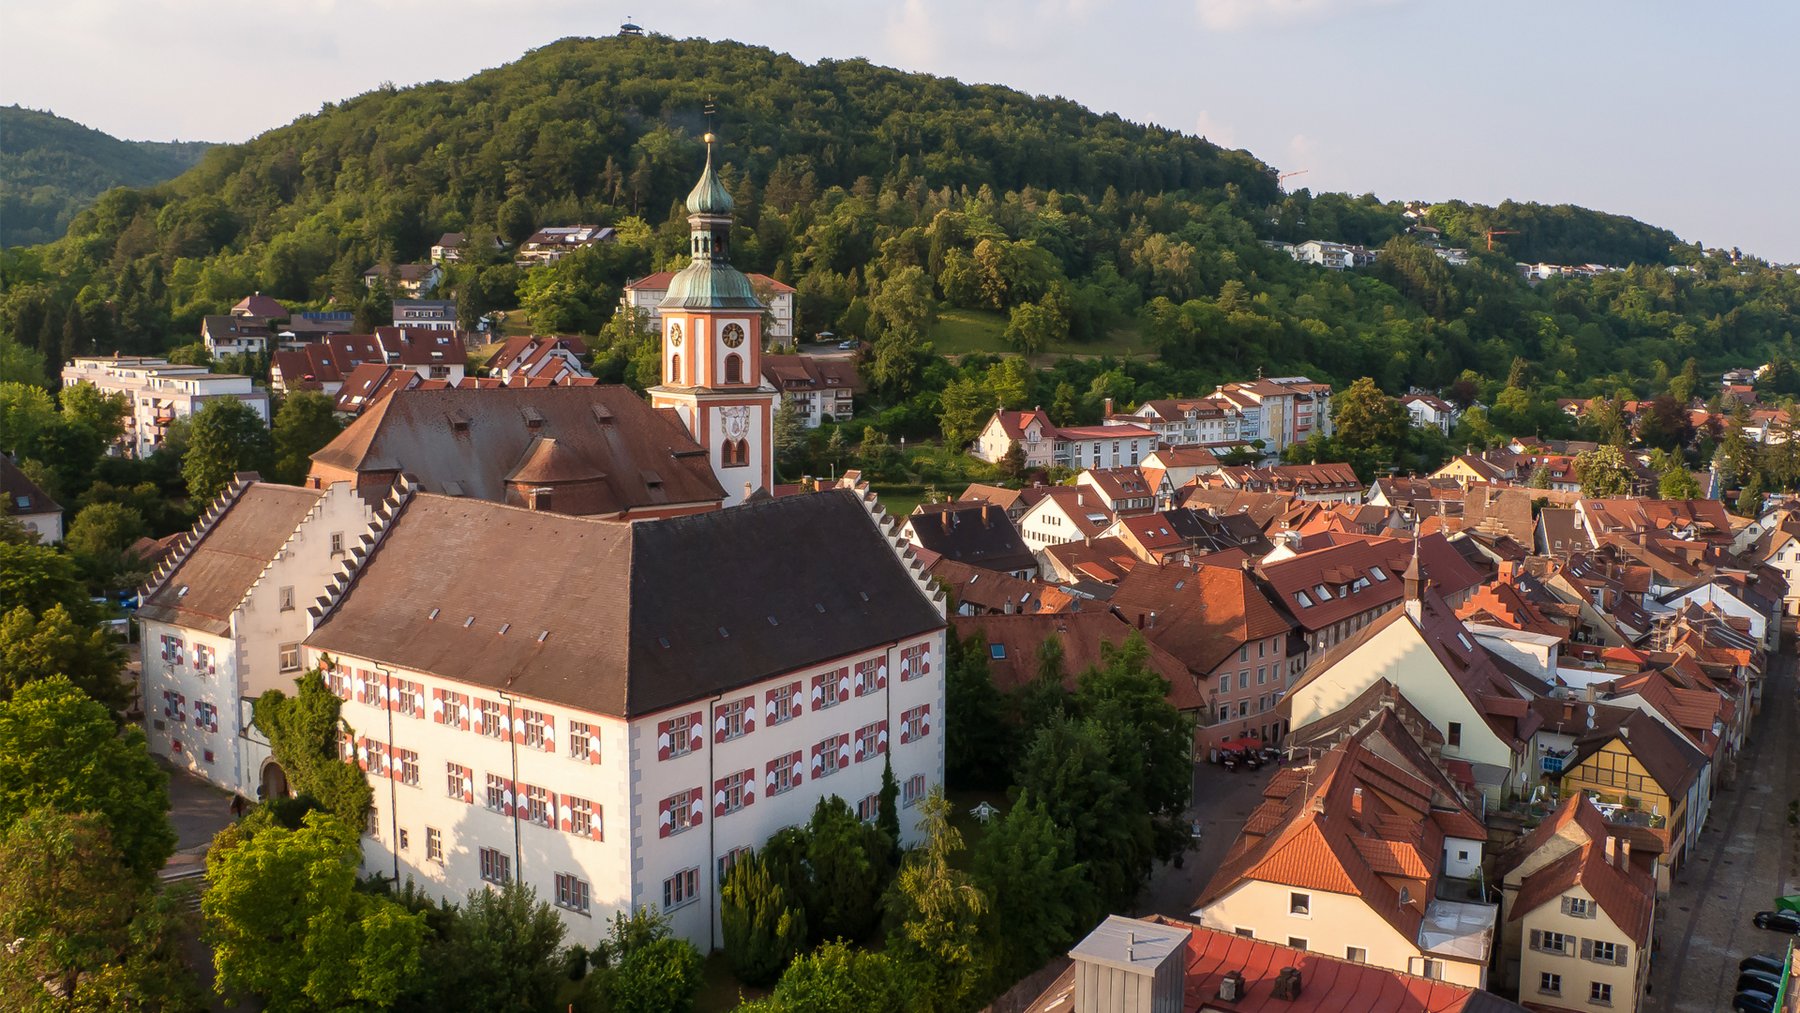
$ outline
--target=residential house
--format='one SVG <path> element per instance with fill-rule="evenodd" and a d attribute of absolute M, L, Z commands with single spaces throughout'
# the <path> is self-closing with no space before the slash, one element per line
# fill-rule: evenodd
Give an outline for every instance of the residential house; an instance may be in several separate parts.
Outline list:
<path fill-rule="evenodd" d="M 706 455 L 675 419 L 650 407 L 639 395 L 621 385 L 537 387 L 406 389 L 387 395 L 313 456 L 307 484 L 316 489 L 347 480 L 366 496 L 380 499 L 404 472 L 426 491 L 523 506 L 559 513 L 633 519 L 715 510 L 725 498 L 721 480 Z"/>
<path fill-rule="evenodd" d="M 1502 982 L 1515 988 L 1532 1009 L 1589 1011 L 1597 1007 L 1632 1012 L 1643 1005 L 1654 943 L 1656 889 L 1640 855 L 1634 857 L 1629 838 L 1609 827 L 1597 808 L 1582 795 L 1572 796 L 1508 853 L 1501 875 L 1503 941 Z"/>
<path fill-rule="evenodd" d="M 949 595 L 957 616 L 1016 615 L 1069 612 L 1079 607 L 1080 601 L 1055 585 L 1016 577 L 1010 574 L 941 557 L 915 547 L 914 552 L 927 561 L 925 572 Z"/>
<path fill-rule="evenodd" d="M 432 293 L 443 280 L 443 271 L 439 264 L 432 263 L 418 264 L 413 263 L 395 265 L 390 268 L 379 265 L 370 268 L 363 273 L 364 282 L 371 290 L 385 282 L 397 298 L 401 297 L 415 299 L 422 298 Z"/>
<path fill-rule="evenodd" d="M 768 317 L 763 332 L 766 338 L 779 342 L 791 342 L 797 337 L 796 289 L 765 274 L 746 273 L 753 291 L 767 310 Z M 675 274 L 664 270 L 627 282 L 620 300 L 621 308 L 639 312 L 646 327 L 660 330 L 662 318 L 661 304 L 667 294 Z"/>
<path fill-rule="evenodd" d="M 1054 545 L 1085 541 L 1100 537 L 1108 531 L 1115 518 L 1096 492 L 1080 487 L 1047 487 L 1044 496 L 1028 509 L 1018 525 L 1019 532 L 1026 546 L 1035 553 Z"/>
<path fill-rule="evenodd" d="M 777 409 L 788 403 L 793 403 L 805 428 L 814 429 L 826 422 L 850 418 L 854 413 L 854 397 L 867 390 L 853 359 L 825 358 L 797 354 L 793 355 L 764 355 L 762 370 L 763 378 L 777 390 Z"/>
<path fill-rule="evenodd" d="M 1303 465 L 1279 465 L 1263 468 L 1227 467 L 1205 477 L 1204 481 L 1231 489 L 1258 492 L 1278 492 L 1306 502 L 1361 504 L 1365 490 L 1363 484 L 1348 464 L 1337 463 Z"/>
<path fill-rule="evenodd" d="M 1115 468 L 1138 465 L 1158 446 L 1155 432 L 1143 427 L 1130 425 L 1120 426 L 1107 426 L 1060 427 L 1055 430 L 1053 464 L 1077 470 Z"/>
<path fill-rule="evenodd" d="M 1466 453 L 1457 455 L 1430 475 L 1431 479 L 1450 478 L 1466 488 L 1475 483 L 1506 484 L 1522 481 L 1530 475 L 1521 471 L 1516 455 L 1509 451 L 1492 450 L 1479 453 Z"/>
<path fill-rule="evenodd" d="M 887 536 L 888 520 L 868 492 L 843 489 L 752 502 L 729 510 L 628 524 L 524 510 L 493 502 L 421 492 L 396 496 L 386 525 L 350 576 L 309 606 L 314 627 L 303 643 L 301 665 L 320 665 L 343 706 L 342 755 L 365 771 L 375 791 L 362 842 L 363 871 L 404 876 L 428 897 L 452 902 L 490 883 L 525 882 L 556 910 L 572 941 L 588 946 L 603 938 L 614 915 L 647 907 L 665 916 L 674 935 L 708 950 L 719 947 L 719 888 L 732 864 L 782 828 L 804 822 L 827 794 L 845 799 L 864 819 L 875 819 L 886 762 L 899 783 L 903 847 L 919 839 L 911 808 L 944 785 L 944 619 L 942 602 Z M 782 547 L 828 544 L 830 553 L 792 553 Z"/>
<path fill-rule="evenodd" d="M 1143 630 L 1146 638 L 1180 660 L 1205 697 L 1204 726 L 1197 737 L 1197 749 L 1210 750 L 1224 741 L 1249 735 L 1271 743 L 1282 741 L 1287 726 L 1275 710 L 1298 668 L 1298 660 L 1289 657 L 1292 622 L 1272 605 L 1244 569 L 1214 566 L 1162 566 L 1146 563 L 1135 567 L 1123 577 L 1109 602 L 1113 611 Z"/>
<path fill-rule="evenodd" d="M 271 333 L 265 320 L 230 313 L 230 315 L 207 315 L 202 318 L 201 337 L 209 355 L 218 359 L 228 355 L 260 355 L 268 350 Z"/>
<path fill-rule="evenodd" d="M 903 522 L 900 533 L 907 541 L 940 557 L 1007 574 L 1028 581 L 1038 574 L 1037 560 L 1004 510 L 982 501 L 920 504 Z"/>
<path fill-rule="evenodd" d="M 1031 469 L 1047 469 L 1056 462 L 1056 442 L 1058 430 L 1041 407 L 1026 411 L 999 410 L 988 421 L 969 452 L 978 459 L 990 463 L 1001 463 L 1016 446 L 1022 449 L 1024 467 Z"/>
<path fill-rule="evenodd" d="M 123 393 L 132 405 L 118 448 L 129 457 L 148 457 L 163 445 L 170 424 L 190 417 L 212 400 L 233 399 L 243 402 L 266 424 L 270 417 L 269 394 L 246 375 L 212 373 L 206 367 L 175 365 L 160 357 L 114 355 L 110 356 L 80 356 L 68 361 L 62 372 L 62 384 L 88 383 L 105 393 Z"/>
<path fill-rule="evenodd" d="M 1323 266 L 1333 270 L 1341 270 L 1371 265 L 1377 259 L 1379 251 L 1364 246 L 1315 239 L 1293 244 L 1289 255 L 1299 263 Z"/>
<path fill-rule="evenodd" d="M 407 369 L 378 362 L 365 362 L 351 370 L 344 380 L 334 400 L 334 411 L 340 416 L 353 419 L 372 409 L 394 391 L 419 387 L 426 383 L 417 373 Z"/>
<path fill-rule="evenodd" d="M 1305 655 L 1320 656 L 1376 621 L 1378 617 L 1398 606 L 1404 596 L 1401 575 L 1408 566 L 1410 546 L 1399 539 L 1356 539 L 1326 544 L 1280 559 L 1272 551 L 1257 568 L 1283 609 L 1294 619 L 1305 642 L 1301 660 L 1305 665 Z"/>
<path fill-rule="evenodd" d="M 507 339 L 488 359 L 485 368 L 488 375 L 510 382 L 522 381 L 555 383 L 577 378 L 591 377 L 583 363 L 587 350 L 584 342 L 578 337 L 522 335 Z"/>
<path fill-rule="evenodd" d="M 1198 478 L 1216 472 L 1220 466 L 1218 459 L 1211 451 L 1203 447 L 1161 447 L 1144 458 L 1142 468 L 1146 477 L 1159 487 L 1166 483 L 1169 488 L 1178 489 L 1193 482 Z"/>
<path fill-rule="evenodd" d="M 456 302 L 451 300 L 395 299 L 392 306 L 392 323 L 395 328 L 438 330 L 456 332 L 459 328 Z"/>
<path fill-rule="evenodd" d="M 1103 610 L 1047 614 L 992 614 L 952 618 L 951 629 L 962 640 L 980 633 L 984 642 L 990 679 L 995 687 L 1006 695 L 1027 689 L 1040 678 L 1044 645 L 1054 639 L 1061 651 L 1062 686 L 1072 694 L 1077 688 L 1081 676 L 1092 669 L 1104 666 L 1113 652 L 1121 648 L 1135 628 L 1114 614 Z M 1168 702 L 1183 714 L 1193 718 L 1205 705 L 1204 693 L 1180 660 L 1146 638 L 1146 668 L 1169 683 Z"/>
<path fill-rule="evenodd" d="M 50 497 L 27 475 L 19 468 L 10 454 L 0 452 L 0 495 L 5 498 L 6 516 L 36 535 L 38 542 L 46 545 L 61 542 L 64 534 L 63 508 Z"/>
<path fill-rule="evenodd" d="M 242 299 L 231 308 L 230 315 L 238 317 L 260 320 L 265 323 L 275 320 L 286 319 L 289 315 L 288 309 L 279 301 L 258 291 Z"/>
<path fill-rule="evenodd" d="M 1116 467 L 1112 468 L 1091 468 L 1084 471 L 1077 477 L 1077 487 L 1092 490 L 1109 511 L 1120 517 L 1144 515 L 1154 511 L 1160 502 L 1166 499 L 1166 494 L 1148 481 L 1142 470 L 1136 467 Z"/>
<path fill-rule="evenodd" d="M 540 228 L 519 244 L 514 262 L 523 268 L 553 263 L 578 250 L 616 241 L 614 228 L 591 225 L 576 225 Z"/>
<path fill-rule="evenodd" d="M 1026 511 L 1042 497 L 1047 487 L 1040 484 L 1021 489 L 1011 489 L 984 483 L 971 483 L 956 499 L 960 501 L 977 500 L 988 502 L 1004 510 L 1017 523 L 1022 519 Z"/>
<path fill-rule="evenodd" d="M 1564 794 L 1584 793 L 1661 831 L 1666 841 L 1665 859 L 1671 870 L 1681 869 L 1704 824 L 1703 774 L 1706 758 L 1682 733 L 1665 725 L 1657 716 L 1635 709 L 1625 720 L 1611 728 L 1602 727 L 1575 740 L 1572 754 L 1562 762 L 1559 790 Z"/>
<path fill-rule="evenodd" d="M 303 668 L 299 644 L 311 629 L 307 608 L 335 582 L 376 521 L 370 505 L 345 483 L 312 490 L 258 481 L 254 475 L 239 475 L 167 555 L 142 591 L 136 617 L 144 647 L 141 686 L 148 749 L 173 765 L 248 800 L 286 797 L 289 777 L 272 758 L 267 735 L 249 721 L 252 703 L 270 689 L 292 693 Z"/>
<path fill-rule="evenodd" d="M 1391 969 L 1366 962 L 1367 946 L 1346 946 L 1343 958 L 1315 947 L 1301 948 L 1156 916 L 1141 921 L 1112 915 L 1070 951 L 1071 962 L 1023 1013 L 1140 1013 L 1143 1009 L 1166 1013 L 1335 1013 L 1350 1010 L 1390 1013 L 1522 1013 L 1525 1008 L 1484 990 Z"/>
<path fill-rule="evenodd" d="M 1771 599 L 1759 593 L 1754 583 L 1746 574 L 1718 572 L 1703 580 L 1659 597 L 1658 603 L 1668 609 L 1679 610 L 1690 604 L 1709 605 L 1725 616 L 1744 621 L 1746 633 L 1758 641 L 1764 651 L 1772 654 L 1779 650 L 1781 627 L 1782 605 L 1779 599 Z"/>
<path fill-rule="evenodd" d="M 1098 586 L 1112 588 L 1140 562 L 1130 546 L 1118 537 L 1100 536 L 1092 538 L 1048 545 L 1037 551 L 1046 578 L 1071 587 Z"/>
<path fill-rule="evenodd" d="M 1486 988 L 1498 911 L 1447 870 L 1447 843 L 1471 856 L 1464 866 L 1477 869 L 1487 832 L 1471 810 L 1427 779 L 1351 740 L 1330 750 L 1313 763 L 1279 769 L 1202 895 L 1194 917 L 1207 927 L 1425 977 L 1475 988 Z"/>
<path fill-rule="evenodd" d="M 1455 405 L 1431 393 L 1415 391 L 1399 399 L 1401 405 L 1408 413 L 1413 427 L 1420 428 L 1435 428 L 1447 437 L 1451 434 L 1460 418 L 1462 412 Z"/>

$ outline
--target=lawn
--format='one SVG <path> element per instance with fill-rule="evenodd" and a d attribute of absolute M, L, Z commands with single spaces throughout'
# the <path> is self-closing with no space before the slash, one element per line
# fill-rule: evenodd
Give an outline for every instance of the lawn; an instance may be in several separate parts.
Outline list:
<path fill-rule="evenodd" d="M 1012 353 L 1004 337 L 1008 317 L 998 312 L 960 309 L 940 310 L 937 322 L 928 334 L 936 353 L 949 356 L 979 353 L 1000 355 Z M 1154 358 L 1156 354 L 1147 348 L 1135 326 L 1113 329 L 1104 341 L 1086 342 L 1063 341 L 1052 345 L 1047 352 L 1033 357 L 1044 362 L 1065 355 L 1080 357 L 1112 356 Z"/>
<path fill-rule="evenodd" d="M 884 508 L 892 515 L 905 516 L 921 503 L 941 501 L 957 496 L 972 482 L 999 484 L 1001 480 L 998 469 L 967 454 L 953 451 L 934 443 L 907 445 L 905 476 L 890 476 L 888 481 L 871 481 L 871 487 L 877 494 Z"/>

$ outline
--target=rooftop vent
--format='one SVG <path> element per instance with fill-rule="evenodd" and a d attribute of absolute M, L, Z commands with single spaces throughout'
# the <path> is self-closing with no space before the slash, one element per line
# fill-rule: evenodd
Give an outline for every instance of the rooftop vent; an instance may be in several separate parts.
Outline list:
<path fill-rule="evenodd" d="M 504 623 L 500 626 L 498 633 L 503 636 L 510 630 L 510 622 Z"/>
<path fill-rule="evenodd" d="M 779 625 L 777 618 L 773 615 L 769 615 L 766 617 L 770 626 L 774 627 Z"/>
<path fill-rule="evenodd" d="M 547 638 L 549 631 L 546 629 L 541 631 L 537 638 L 536 637 L 538 643 L 543 643 Z"/>
<path fill-rule="evenodd" d="M 729 638 L 730 634 L 726 627 L 720 626 L 717 631 L 722 638 Z"/>
<path fill-rule="evenodd" d="M 440 609 L 433 607 L 428 614 L 428 620 L 434 620 L 440 615 Z"/>
<path fill-rule="evenodd" d="M 468 628 L 472 626 L 475 616 L 470 615 L 465 619 L 464 628 Z"/>

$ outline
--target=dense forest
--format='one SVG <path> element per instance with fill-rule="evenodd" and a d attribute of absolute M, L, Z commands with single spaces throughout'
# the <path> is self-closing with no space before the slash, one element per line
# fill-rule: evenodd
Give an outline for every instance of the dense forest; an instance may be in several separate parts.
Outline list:
<path fill-rule="evenodd" d="M 196 164 L 211 144 L 203 142 L 124 141 L 51 113 L 15 106 L 0 106 L 0 246 L 20 246 L 47 242 L 62 236 L 77 212 L 88 206 L 101 193 L 115 186 L 144 187 L 166 181 Z"/>
<path fill-rule="evenodd" d="M 1264 369 L 1344 383 L 1369 375 L 1389 392 L 1474 381 L 1472 396 L 1491 402 L 1509 385 L 1530 389 L 1530 405 L 1507 420 L 1530 429 L 1555 425 L 1554 396 L 1660 392 L 1690 358 L 1709 368 L 1795 354 L 1800 277 L 1749 258 L 1682 245 L 1667 230 L 1571 206 L 1440 204 L 1427 216 L 1449 242 L 1471 249 L 1472 263 L 1453 268 L 1420 243 L 1398 201 L 1279 188 L 1275 170 L 1246 153 L 1048 98 L 846 61 L 803 62 L 735 42 L 567 39 L 465 81 L 369 92 L 240 145 L 220 146 L 172 182 L 105 193 L 55 244 L 0 254 L 0 334 L 38 352 L 46 366 L 79 351 L 157 352 L 193 340 L 199 318 L 257 289 L 298 305 L 365 305 L 364 268 L 420 259 L 443 230 L 517 241 L 539 225 L 593 222 L 617 226 L 619 242 L 526 272 L 502 255 L 457 266 L 448 283 L 468 319 L 521 306 L 535 329 L 597 334 L 610 378 L 632 380 L 643 339 L 613 315 L 620 284 L 635 273 L 681 264 L 687 228 L 679 204 L 702 161 L 706 103 L 716 101 L 721 163 L 738 207 L 737 263 L 797 285 L 802 328 L 869 338 L 865 365 L 880 404 L 912 407 L 903 428 L 935 429 L 941 391 L 988 365 L 975 355 L 950 365 L 929 344 L 946 314 L 988 320 L 1016 351 L 1078 353 L 1024 391 L 1047 404 L 1066 381 L 1068 414 L 1092 415 L 1101 386 L 1124 401 L 1199 390 Z M 1375 267 L 1340 273 L 1295 263 L 1266 242 L 1309 237 L 1381 245 Z M 1527 285 L 1514 260 L 1617 264 L 1619 272 Z"/>

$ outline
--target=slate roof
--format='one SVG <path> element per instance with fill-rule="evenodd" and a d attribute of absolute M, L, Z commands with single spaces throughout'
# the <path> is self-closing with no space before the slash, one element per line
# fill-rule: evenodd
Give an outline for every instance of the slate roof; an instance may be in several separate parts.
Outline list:
<path fill-rule="evenodd" d="M 139 617 L 222 635 L 229 632 L 231 615 L 302 520 L 316 505 L 323 491 L 255 481 L 242 490 L 163 582 L 153 588 L 137 610 Z"/>
<path fill-rule="evenodd" d="M 982 501 L 921 505 L 908 519 L 914 543 L 945 558 L 997 571 L 1036 570 L 1037 562 L 1004 509 Z"/>
<path fill-rule="evenodd" d="M 489 502 L 419 493 L 409 499 L 346 593 L 306 640 L 310 647 L 598 713 L 630 718 L 697 700 L 781 674 L 944 628 L 944 620 L 850 489 L 763 500 L 725 510 L 626 524 L 526 510 Z M 831 552 L 796 550 L 826 544 Z"/>
<path fill-rule="evenodd" d="M 704 451 L 675 419 L 654 409 L 628 388 L 615 385 L 414 389 L 395 391 L 353 422 L 329 444 L 312 456 L 316 464 L 389 480 L 405 470 L 425 489 L 499 502 L 523 502 L 520 491 L 505 484 L 540 436 L 555 438 L 561 450 L 579 455 L 604 477 L 579 489 L 556 492 L 555 509 L 562 513 L 603 514 L 675 504 L 722 501 L 724 493 Z"/>

